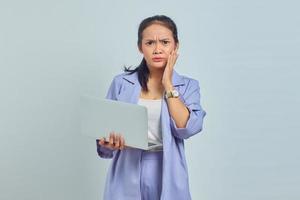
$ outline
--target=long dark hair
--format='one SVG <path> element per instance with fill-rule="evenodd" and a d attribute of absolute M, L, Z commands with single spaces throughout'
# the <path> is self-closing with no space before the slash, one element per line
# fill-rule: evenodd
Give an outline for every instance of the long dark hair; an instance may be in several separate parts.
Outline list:
<path fill-rule="evenodd" d="M 160 24 L 164 26 L 170 30 L 172 32 L 175 43 L 178 43 L 178 36 L 177 29 L 176 25 L 172 19 L 164 15 L 154 15 L 156 16 L 149 17 L 145 19 L 140 23 L 138 31 L 138 39 L 137 44 L 139 48 L 141 47 L 142 39 L 142 34 L 144 30 L 145 29 L 149 26 L 156 23 Z M 143 58 L 140 64 L 134 69 L 130 69 L 130 67 L 127 68 L 125 65 L 124 70 L 124 71 L 129 73 L 127 74 L 132 74 L 136 72 L 138 73 L 138 79 L 141 86 L 144 91 L 148 91 L 147 82 L 148 82 L 149 74 L 150 73 L 146 62 L 145 58 Z"/>

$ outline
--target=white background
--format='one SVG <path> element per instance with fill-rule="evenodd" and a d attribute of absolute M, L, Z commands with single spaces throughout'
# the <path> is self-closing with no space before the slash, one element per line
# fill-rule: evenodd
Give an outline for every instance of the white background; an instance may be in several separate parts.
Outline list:
<path fill-rule="evenodd" d="M 201 104 L 208 114 L 205 118 L 203 134 L 195 136 L 186 141 L 186 152 L 189 170 L 191 192 L 194 200 L 299 200 L 300 176 L 299 122 L 300 30 L 299 1 L 282 1 L 260 0 L 252 1 L 234 0 L 184 1 L 125 1 L 63 0 L 41 1 L 33 0 L 23 1 L 0 1 L 0 157 L 0 200 L 7 200 L 84 200 L 101 200 L 109 160 L 100 159 L 96 154 L 96 142 L 79 135 L 79 98 L 83 93 L 103 97 L 114 75 L 122 72 L 123 66 L 136 66 L 143 59 L 136 47 L 138 25 L 142 19 L 157 14 L 169 15 L 176 22 L 179 32 L 180 48 L 178 61 L 175 67 L 179 73 L 192 77 L 200 81 L 201 93 Z"/>

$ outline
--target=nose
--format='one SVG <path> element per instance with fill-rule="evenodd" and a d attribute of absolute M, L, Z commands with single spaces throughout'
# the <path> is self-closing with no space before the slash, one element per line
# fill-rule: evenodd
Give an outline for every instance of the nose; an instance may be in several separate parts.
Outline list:
<path fill-rule="evenodd" d="M 162 52 L 160 46 L 161 45 L 157 42 L 155 45 L 154 52 L 152 53 L 157 54 L 161 54 Z"/>

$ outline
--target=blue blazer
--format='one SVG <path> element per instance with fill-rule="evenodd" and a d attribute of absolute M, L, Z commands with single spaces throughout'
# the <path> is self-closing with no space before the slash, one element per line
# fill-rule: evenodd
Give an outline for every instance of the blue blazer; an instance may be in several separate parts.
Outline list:
<path fill-rule="evenodd" d="M 164 99 L 162 103 L 161 117 L 163 144 L 163 158 L 162 187 L 161 200 L 189 200 L 191 199 L 186 161 L 184 150 L 184 140 L 202 131 L 203 119 L 206 113 L 202 108 L 200 104 L 200 90 L 198 81 L 187 77 L 179 75 L 176 71 L 173 71 L 173 85 L 180 94 L 180 98 L 189 110 L 190 114 L 187 124 L 185 128 L 177 128 L 175 122 L 169 114 L 166 100 Z M 140 172 L 141 168 L 140 164 L 141 154 L 142 150 L 131 148 L 126 148 L 122 151 L 118 150 L 111 150 L 101 146 L 97 142 L 97 151 L 99 156 L 103 158 L 112 158 L 112 160 L 106 180 L 106 184 L 104 194 L 104 200 L 137 200 L 141 199 L 140 188 Z M 131 75 L 123 73 L 114 77 L 107 94 L 106 98 L 114 100 L 137 104 L 141 90 L 141 86 L 138 80 L 137 72 Z"/>

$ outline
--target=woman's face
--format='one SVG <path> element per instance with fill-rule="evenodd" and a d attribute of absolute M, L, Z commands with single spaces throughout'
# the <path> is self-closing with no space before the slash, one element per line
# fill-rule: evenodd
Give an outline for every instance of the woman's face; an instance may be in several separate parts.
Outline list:
<path fill-rule="evenodd" d="M 175 49 L 177 45 L 173 37 L 172 31 L 167 28 L 166 27 L 159 24 L 153 24 L 144 29 L 144 30 L 142 34 L 142 39 L 141 43 L 139 47 L 139 51 L 143 54 L 147 64 L 149 68 L 158 69 L 164 69 L 167 63 L 168 57 L 170 55 L 171 51 Z"/>

